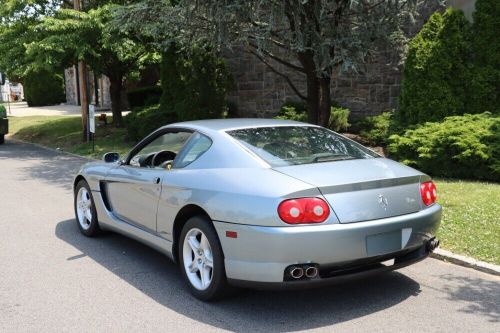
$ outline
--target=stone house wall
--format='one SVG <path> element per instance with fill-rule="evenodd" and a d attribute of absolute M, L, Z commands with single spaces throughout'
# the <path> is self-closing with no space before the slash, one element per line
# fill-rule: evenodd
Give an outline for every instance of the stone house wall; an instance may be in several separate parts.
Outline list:
<path fill-rule="evenodd" d="M 89 89 L 89 96 L 90 104 L 96 105 L 102 109 L 110 109 L 111 103 L 109 88 L 110 83 L 108 78 L 104 75 L 97 78 L 97 85 L 98 89 L 97 93 L 98 97 L 97 99 L 98 103 L 96 103 L 95 82 L 94 76 L 91 71 L 88 76 Z M 68 68 L 64 71 L 65 81 L 66 103 L 72 105 L 79 105 L 78 88 L 76 66 Z"/>

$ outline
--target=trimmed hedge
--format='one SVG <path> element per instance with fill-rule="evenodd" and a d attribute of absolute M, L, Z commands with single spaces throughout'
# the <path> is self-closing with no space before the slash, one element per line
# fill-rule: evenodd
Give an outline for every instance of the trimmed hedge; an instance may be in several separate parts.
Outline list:
<path fill-rule="evenodd" d="M 194 48 L 189 53 L 181 52 L 175 48 L 175 44 L 171 44 L 167 50 L 162 56 L 161 73 L 161 90 L 160 105 L 154 105 L 136 110 L 126 117 L 126 122 L 129 138 L 133 140 L 139 140 L 154 130 L 162 126 L 178 121 L 201 119 L 222 118 L 227 108 L 226 95 L 232 80 L 223 60 L 207 50 Z"/>
<path fill-rule="evenodd" d="M 45 106 L 59 104 L 65 102 L 66 100 L 64 88 L 64 80 L 62 75 L 44 70 L 29 73 L 25 78 L 23 84 L 25 100 L 27 101 L 28 106 Z"/>
<path fill-rule="evenodd" d="M 500 1 L 496 0 L 477 0 L 473 16 L 474 22 L 472 28 L 472 73 L 470 83 L 470 91 L 467 103 L 467 110 L 471 113 L 477 113 L 486 111 L 490 111 L 496 113 L 500 113 L 500 22 Z"/>
<path fill-rule="evenodd" d="M 302 122 L 308 122 L 308 116 L 306 107 L 304 104 L 297 102 L 287 102 L 283 104 L 277 116 L 273 117 L 276 119 L 288 120 L 292 120 Z"/>
<path fill-rule="evenodd" d="M 162 93 L 162 88 L 159 86 L 152 86 L 148 87 L 144 87 L 133 89 L 127 91 L 127 97 L 129 105 L 131 109 L 151 106 L 159 103 Z"/>
<path fill-rule="evenodd" d="M 308 122 L 308 118 L 307 107 L 304 103 L 298 102 L 287 102 L 283 104 L 278 115 L 273 118 L 277 119 L 288 120 L 292 120 L 302 122 Z M 346 130 L 350 125 L 348 121 L 350 111 L 349 109 L 335 106 L 332 106 L 330 110 L 329 126 L 328 127 L 333 130 L 336 131 Z"/>
<path fill-rule="evenodd" d="M 393 112 L 385 112 L 380 115 L 376 116 L 369 116 L 362 119 L 357 122 L 354 126 L 361 128 L 359 133 L 363 138 L 367 140 L 369 144 L 373 146 L 386 145 L 391 132 L 393 128 Z"/>
<path fill-rule="evenodd" d="M 459 115 L 465 113 L 466 95 L 466 84 L 471 80 L 468 66 L 469 50 L 468 38 L 470 34 L 470 24 L 464 16 L 462 11 L 450 8 L 443 15 L 437 12 L 432 15 L 422 29 L 410 42 L 408 56 L 405 63 L 400 100 L 400 109 L 398 113 L 398 121 L 403 125 L 422 123 L 428 121 L 437 121 L 451 115 Z"/>
<path fill-rule="evenodd" d="M 453 116 L 445 118 L 442 122 L 428 122 L 413 129 L 406 130 L 400 135 L 392 135 L 389 139 L 388 150 L 391 156 L 406 164 L 416 168 L 433 176 L 500 181 L 500 116 L 493 115 L 488 112 L 474 115 Z"/>
<path fill-rule="evenodd" d="M 152 106 L 146 107 L 141 110 L 129 113 L 125 118 L 125 126 L 126 124 L 129 139 L 135 141 L 139 141 L 152 132 L 162 126 L 167 125 L 176 121 L 176 118 L 174 114 L 170 113 L 161 112 L 158 104 Z"/>
<path fill-rule="evenodd" d="M 231 88 L 233 81 L 223 59 L 218 57 L 208 49 L 194 47 L 188 52 L 181 52 L 176 48 L 175 44 L 171 44 L 166 52 L 162 54 L 161 75 L 161 84 L 163 92 L 160 101 L 160 112 L 175 113 L 179 121 L 202 119 L 222 118 L 227 107 L 226 99 L 227 91 Z"/>

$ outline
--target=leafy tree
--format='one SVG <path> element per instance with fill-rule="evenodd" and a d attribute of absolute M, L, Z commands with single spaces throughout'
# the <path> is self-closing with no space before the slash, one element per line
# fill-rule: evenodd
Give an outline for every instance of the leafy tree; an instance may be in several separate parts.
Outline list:
<path fill-rule="evenodd" d="M 78 12 L 73 10 L 61 9 L 53 16 L 44 18 L 42 22 L 35 27 L 37 38 L 26 46 L 27 57 L 37 66 L 44 68 L 49 68 L 57 64 L 64 64 L 75 63 L 79 60 L 83 60 L 96 72 L 106 75 L 110 81 L 110 93 L 114 125 L 118 127 L 122 125 L 121 93 L 126 77 L 131 71 L 138 70 L 142 64 L 152 60 L 152 55 L 146 49 L 129 38 L 124 34 L 109 25 L 115 5 L 107 5 L 85 12 Z"/>
<path fill-rule="evenodd" d="M 7 0 L 7 5 L 1 8 L 3 18 L 0 22 L 0 66 L 10 77 L 22 79 L 31 72 L 44 71 L 56 71 L 84 60 L 94 72 L 106 75 L 110 80 L 110 92 L 114 124 L 118 126 L 122 126 L 121 103 L 121 93 L 124 82 L 128 74 L 139 69 L 144 64 L 158 60 L 141 45 L 132 40 L 109 24 L 111 20 L 113 11 L 119 6 L 114 3 L 128 4 L 135 1 L 117 0 L 113 1 L 101 0 L 85 1 L 83 9 L 87 12 L 79 12 L 68 8 L 72 8 L 72 1 L 44 0 Z"/>
<path fill-rule="evenodd" d="M 432 15 L 422 29 L 410 42 L 408 55 L 405 64 L 400 101 L 399 120 L 402 124 L 414 124 L 429 121 L 440 120 L 447 116 L 463 114 L 465 110 L 466 96 L 466 84 L 469 80 L 469 70 L 468 66 L 470 50 L 469 42 L 470 24 L 465 18 L 463 12 L 450 8 L 443 14 L 437 12 Z"/>
<path fill-rule="evenodd" d="M 467 107 L 469 112 L 478 113 L 486 111 L 500 113 L 500 32 L 500 1 L 496 0 L 478 0 L 475 5 L 475 11 L 473 14 L 472 36 L 473 70 L 469 88 L 470 94 Z"/>
<path fill-rule="evenodd" d="M 24 95 L 28 105 L 31 106 L 41 106 L 58 104 L 65 101 L 64 84 L 64 80 L 62 75 L 50 71 L 43 70 L 35 72 L 31 72 L 28 74 L 24 84 Z"/>
<path fill-rule="evenodd" d="M 393 45 L 392 50 L 403 51 L 404 35 L 400 28 L 420 0 L 286 0 L 282 1 L 266 0 L 236 0 L 228 1 L 206 0 L 181 0 L 174 3 L 167 0 L 143 0 L 138 3 L 125 8 L 116 15 L 121 28 L 128 31 L 140 29 L 139 34 L 145 39 L 151 39 L 160 42 L 173 37 L 180 43 L 186 45 L 208 43 L 220 48 L 241 45 L 286 80 L 298 96 L 308 103 L 309 122 L 328 125 L 331 105 L 330 84 L 333 71 L 349 71 L 362 69 L 362 65 L 372 56 L 376 54 L 378 45 Z M 284 66 L 291 70 L 304 74 L 307 80 L 307 93 L 303 94 L 286 74 L 279 70 L 278 66 Z"/>

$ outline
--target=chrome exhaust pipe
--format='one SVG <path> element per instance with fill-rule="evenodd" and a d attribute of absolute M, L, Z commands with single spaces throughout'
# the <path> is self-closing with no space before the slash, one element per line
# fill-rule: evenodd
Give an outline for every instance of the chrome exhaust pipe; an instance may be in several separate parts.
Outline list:
<path fill-rule="evenodd" d="M 318 269 L 314 266 L 309 266 L 305 271 L 305 276 L 309 278 L 313 278 L 317 276 L 318 274 Z"/>
<path fill-rule="evenodd" d="M 304 271 L 302 267 L 292 267 L 290 271 L 290 275 L 295 279 L 299 279 L 303 277 L 304 273 Z"/>
<path fill-rule="evenodd" d="M 432 238 L 432 239 L 428 241 L 427 246 L 427 250 L 429 251 L 433 251 L 439 246 L 440 242 L 438 239 L 434 238 Z"/>

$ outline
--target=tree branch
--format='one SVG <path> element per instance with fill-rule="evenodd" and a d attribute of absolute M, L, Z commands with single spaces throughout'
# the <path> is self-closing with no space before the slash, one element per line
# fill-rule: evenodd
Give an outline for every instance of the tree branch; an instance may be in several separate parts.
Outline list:
<path fill-rule="evenodd" d="M 254 50 L 259 51 L 263 53 L 268 57 L 278 62 L 279 63 L 292 69 L 300 72 L 305 73 L 305 72 L 304 68 L 300 67 L 301 66 L 294 65 L 274 55 L 270 52 L 266 50 L 260 49 L 259 49 L 257 45 L 252 43 L 249 43 L 249 47 L 250 45 Z"/>
<path fill-rule="evenodd" d="M 301 93 L 288 76 L 281 72 L 276 69 L 260 55 L 256 52 L 251 50 L 247 51 L 255 56 L 262 62 L 273 72 L 282 77 L 286 80 L 288 84 L 298 97 L 306 101 L 307 101 L 308 98 Z"/>

